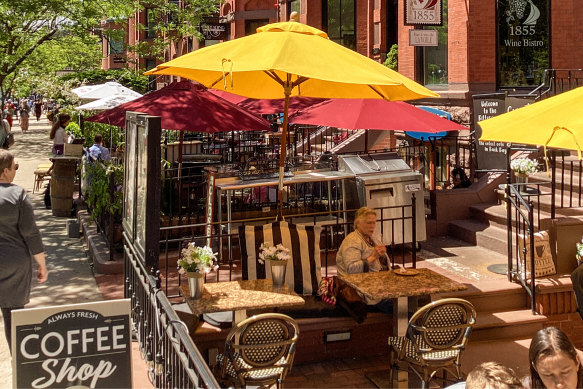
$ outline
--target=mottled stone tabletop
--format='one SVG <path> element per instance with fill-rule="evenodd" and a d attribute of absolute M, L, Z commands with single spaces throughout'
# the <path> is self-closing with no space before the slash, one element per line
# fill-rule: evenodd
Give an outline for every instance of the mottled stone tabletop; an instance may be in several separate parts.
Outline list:
<path fill-rule="evenodd" d="M 188 284 L 181 285 L 181 291 L 193 313 L 198 314 L 227 311 L 239 311 L 251 309 L 272 308 L 276 307 L 299 306 L 305 303 L 304 299 L 286 285 L 279 287 L 273 287 L 272 279 L 261 279 L 257 280 L 251 280 L 224 282 L 205 283 L 203 295 L 200 299 L 195 300 L 189 296 Z"/>
<path fill-rule="evenodd" d="M 373 300 L 386 299 L 392 299 L 402 297 L 428 295 L 438 293 L 466 290 L 467 286 L 450 279 L 429 269 L 407 269 L 404 274 L 398 274 L 398 271 L 389 271 L 349 274 L 340 277 L 347 283 L 363 295 Z"/>

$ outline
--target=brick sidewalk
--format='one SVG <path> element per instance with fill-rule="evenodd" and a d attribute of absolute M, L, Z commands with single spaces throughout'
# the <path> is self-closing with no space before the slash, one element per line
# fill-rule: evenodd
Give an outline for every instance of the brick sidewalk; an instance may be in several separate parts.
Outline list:
<path fill-rule="evenodd" d="M 123 284 L 116 285 L 109 283 L 109 293 L 102 294 L 96 280 L 102 278 L 105 283 L 110 278 L 93 274 L 81 239 L 67 237 L 66 218 L 54 217 L 50 210 L 45 209 L 42 192 L 33 194 L 34 171 L 39 163 L 50 163 L 49 159 L 52 145 L 48 135 L 50 127 L 45 117 L 38 122 L 31 118 L 29 131 L 25 134 L 22 133 L 16 120 L 12 130 L 15 137 L 15 144 L 10 148 L 20 166 L 15 178 L 14 183 L 24 188 L 28 191 L 35 210 L 36 221 L 43 236 L 49 272 L 49 279 L 45 284 L 38 284 L 35 279 L 32 286 L 31 299 L 26 308 L 71 304 L 106 300 L 123 297 Z M 11 388 L 11 359 L 3 332 L 3 322 L 0 320 L 0 378 L 0 388 Z M 134 388 L 153 388 L 148 379 L 146 367 L 134 341 L 132 350 Z"/>

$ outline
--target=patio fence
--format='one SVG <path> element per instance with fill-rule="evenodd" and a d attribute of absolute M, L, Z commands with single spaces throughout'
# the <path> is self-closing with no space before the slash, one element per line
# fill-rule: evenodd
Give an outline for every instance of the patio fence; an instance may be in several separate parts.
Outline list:
<path fill-rule="evenodd" d="M 159 272 L 153 276 L 143 266 L 132 246 L 127 244 L 123 246 L 125 251 L 124 272 L 125 279 L 124 292 L 125 297 L 131 299 L 131 316 L 141 355 L 149 369 L 148 373 L 151 381 L 156 388 L 220 388 L 210 369 L 193 342 L 184 323 L 178 317 L 165 293 L 160 287 Z"/>

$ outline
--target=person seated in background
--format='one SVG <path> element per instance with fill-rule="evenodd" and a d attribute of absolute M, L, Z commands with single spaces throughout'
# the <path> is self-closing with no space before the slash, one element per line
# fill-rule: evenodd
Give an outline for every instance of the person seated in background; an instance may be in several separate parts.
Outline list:
<path fill-rule="evenodd" d="M 355 212 L 354 226 L 355 230 L 346 236 L 339 248 L 336 256 L 337 272 L 340 276 L 353 273 L 377 272 L 382 270 L 386 270 L 386 247 L 383 245 L 379 236 L 374 236 L 377 220 L 377 215 L 374 209 L 366 207 L 362 207 Z M 380 310 L 384 312 L 392 312 L 392 305 L 390 300 L 374 300 L 365 296 L 361 296 L 368 305 L 374 305 Z"/>
<path fill-rule="evenodd" d="M 523 384 L 526 389 L 553 388 L 570 389 L 583 388 L 583 369 L 580 356 L 572 343 L 565 333 L 556 327 L 548 327 L 540 330 L 532 338 L 529 350 L 529 356 L 530 376 L 525 378 Z"/>
<path fill-rule="evenodd" d="M 354 226 L 355 230 L 346 236 L 341 245 L 336 256 L 337 269 L 338 275 L 343 275 L 351 273 L 373 272 L 377 272 L 383 269 L 380 258 L 384 258 L 386 254 L 386 247 L 380 241 L 380 237 L 373 237 L 375 232 L 377 215 L 375 210 L 367 207 L 362 207 L 355 212 Z"/>
<path fill-rule="evenodd" d="M 97 160 L 104 161 L 110 160 L 111 158 L 109 151 L 106 147 L 103 146 L 103 138 L 101 134 L 96 134 L 94 138 L 94 144 L 88 149 L 87 153 L 87 157 L 90 162 L 97 161 Z"/>
<path fill-rule="evenodd" d="M 468 177 L 465 172 L 463 168 L 457 167 L 459 168 L 454 168 L 451 173 L 452 180 L 452 184 L 450 186 L 451 189 L 467 188 L 468 187 L 473 183 L 471 181 Z"/>

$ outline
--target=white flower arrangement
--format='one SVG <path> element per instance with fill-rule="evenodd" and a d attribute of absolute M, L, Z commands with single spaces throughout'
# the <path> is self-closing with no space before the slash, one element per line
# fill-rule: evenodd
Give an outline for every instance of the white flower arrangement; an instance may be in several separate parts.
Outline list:
<path fill-rule="evenodd" d="M 262 264 L 264 264 L 266 260 L 283 261 L 289 260 L 291 257 L 289 253 L 289 249 L 288 249 L 281 244 L 275 246 L 271 246 L 269 242 L 264 242 L 260 247 L 260 251 L 258 261 Z"/>
<path fill-rule="evenodd" d="M 538 170 L 538 163 L 534 160 L 527 158 L 519 158 L 512 160 L 510 166 L 512 170 L 516 173 L 523 174 L 527 174 L 536 173 Z"/>
<path fill-rule="evenodd" d="M 179 270 L 180 274 L 184 274 L 188 272 L 197 272 L 202 274 L 207 273 L 218 268 L 217 256 L 216 255 L 209 246 L 200 247 L 191 242 L 187 245 L 189 246 L 181 251 L 182 257 L 178 262 L 180 268 Z"/>

